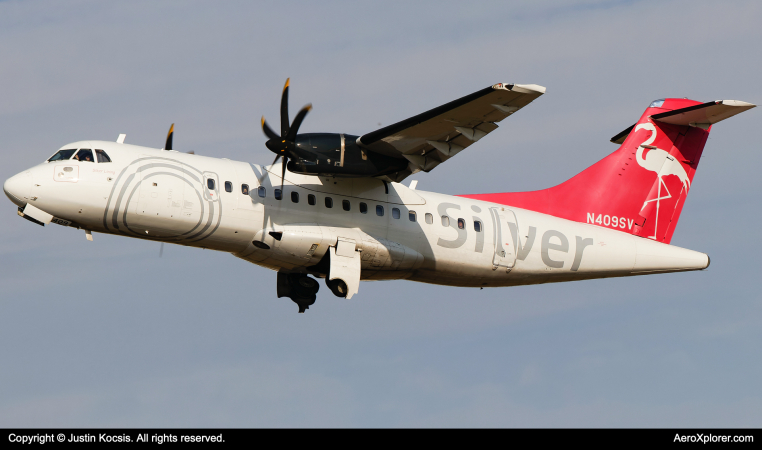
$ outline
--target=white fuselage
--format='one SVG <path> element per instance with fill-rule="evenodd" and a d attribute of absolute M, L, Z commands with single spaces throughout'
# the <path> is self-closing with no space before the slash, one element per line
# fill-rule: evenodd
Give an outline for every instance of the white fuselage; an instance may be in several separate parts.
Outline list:
<path fill-rule="evenodd" d="M 362 280 L 401 279 L 456 286 L 504 286 L 701 269 L 708 267 L 707 255 L 590 224 L 574 222 L 531 211 L 454 196 L 414 190 L 397 183 L 387 183 L 374 178 L 342 178 L 307 176 L 287 172 L 281 199 L 275 199 L 275 191 L 281 187 L 281 166 L 265 167 L 234 161 L 103 141 L 81 141 L 61 148 L 103 149 L 113 162 L 101 163 L 70 160 L 42 163 L 7 180 L 5 190 L 20 207 L 27 203 L 53 216 L 52 222 L 72 225 L 95 232 L 118 234 L 228 252 L 253 263 L 279 271 L 314 273 L 329 247 L 336 247 L 339 240 L 349 242 L 362 254 Z M 248 185 L 248 196 L 241 186 Z"/>

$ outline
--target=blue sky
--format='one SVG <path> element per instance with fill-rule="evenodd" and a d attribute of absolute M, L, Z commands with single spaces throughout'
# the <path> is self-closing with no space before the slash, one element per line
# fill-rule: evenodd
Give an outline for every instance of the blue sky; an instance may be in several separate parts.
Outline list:
<path fill-rule="evenodd" d="M 401 282 L 364 282 L 353 300 L 338 300 L 323 286 L 315 306 L 301 316 L 289 300 L 275 298 L 275 273 L 222 253 L 167 245 L 160 259 L 158 244 L 98 234 L 88 243 L 81 231 L 55 226 L 39 227 L 20 219 L 7 199 L 0 216 L 0 426 L 393 426 L 586 426 L 758 426 L 762 418 L 761 305 L 758 286 L 760 157 L 755 137 L 760 115 L 757 108 L 714 127 L 672 243 L 710 254 L 713 263 L 708 271 L 515 288 L 475 290 Z M 363 134 L 498 82 L 535 83 L 549 88 L 544 95 L 460 156 L 418 178 L 419 189 L 455 194 L 541 189 L 562 182 L 617 148 L 607 140 L 633 123 L 652 100 L 669 96 L 699 100 L 736 99 L 759 104 L 762 99 L 760 58 L 762 6 L 754 2 L 543 2 L 263 2 L 23 2 L 0 2 L 0 147 L 2 180 L 43 160 L 64 144 L 81 139 L 113 139 L 126 132 L 127 142 L 160 148 L 170 123 L 176 123 L 175 148 L 266 165 L 273 160 L 257 123 L 261 114 L 275 121 L 282 84 L 290 76 L 292 110 L 310 102 L 315 106 L 301 130 Z"/>

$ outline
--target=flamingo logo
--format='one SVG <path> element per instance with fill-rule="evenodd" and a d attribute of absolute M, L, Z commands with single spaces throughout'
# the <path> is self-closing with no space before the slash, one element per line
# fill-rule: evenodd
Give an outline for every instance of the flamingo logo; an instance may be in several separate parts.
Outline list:
<path fill-rule="evenodd" d="M 650 145 L 656 140 L 657 134 L 656 128 L 652 123 L 648 122 L 637 125 L 633 132 L 643 129 L 651 131 L 651 135 L 644 141 L 639 146 L 636 152 L 636 161 L 640 166 L 649 171 L 656 173 L 659 181 L 657 192 L 657 196 L 653 199 L 644 201 L 643 210 L 649 202 L 656 202 L 656 214 L 654 231 L 654 235 L 648 238 L 656 239 L 657 234 L 659 210 L 661 200 L 672 198 L 668 188 L 664 182 L 663 177 L 671 175 L 676 176 L 680 179 L 683 187 L 687 192 L 690 187 L 690 180 L 687 173 L 681 163 L 673 157 L 666 151 Z M 662 186 L 666 192 L 666 195 L 662 196 Z M 648 149 L 648 153 L 644 156 L 646 149 Z"/>

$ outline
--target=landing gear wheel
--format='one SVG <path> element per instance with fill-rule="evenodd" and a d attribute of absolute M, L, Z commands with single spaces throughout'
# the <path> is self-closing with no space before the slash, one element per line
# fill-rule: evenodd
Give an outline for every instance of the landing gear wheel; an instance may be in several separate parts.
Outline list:
<path fill-rule="evenodd" d="M 348 292 L 348 288 L 346 284 L 343 280 L 339 279 L 332 280 L 327 280 L 326 283 L 328 287 L 334 295 L 340 298 L 346 298 Z"/>
<path fill-rule="evenodd" d="M 292 298 L 292 302 L 293 300 L 297 305 L 299 309 L 298 313 L 304 313 L 306 309 L 308 309 L 310 305 L 314 304 L 315 300 L 314 299 L 310 300 L 297 300 Z"/>
<path fill-rule="evenodd" d="M 303 276 L 298 278 L 297 283 L 301 288 L 312 293 L 316 293 L 319 289 L 319 283 L 314 279 L 307 276 Z"/>
<path fill-rule="evenodd" d="M 278 297 L 287 297 L 297 304 L 300 313 L 304 313 L 316 300 L 316 294 L 319 289 L 319 284 L 315 279 L 311 278 L 305 274 L 300 274 L 296 273 L 290 274 L 279 272 L 277 285 Z"/>
<path fill-rule="evenodd" d="M 300 276 L 293 276 L 291 280 L 292 286 L 291 293 L 292 291 L 291 299 L 298 305 L 300 313 L 304 313 L 306 309 L 316 301 L 316 294 L 319 289 L 319 284 L 316 280 L 305 275 Z"/>

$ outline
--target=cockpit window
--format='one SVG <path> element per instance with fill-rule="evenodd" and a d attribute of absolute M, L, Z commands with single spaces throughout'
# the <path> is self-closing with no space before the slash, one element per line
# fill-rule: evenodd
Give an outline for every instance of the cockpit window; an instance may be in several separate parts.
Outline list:
<path fill-rule="evenodd" d="M 79 161 L 82 162 L 94 162 L 93 153 L 92 155 L 92 150 L 88 149 L 81 149 L 75 154 L 74 159 Z"/>
<path fill-rule="evenodd" d="M 660 99 L 652 102 L 649 107 L 652 108 L 660 108 L 662 107 L 665 100 L 666 99 Z"/>
<path fill-rule="evenodd" d="M 107 154 L 102 150 L 95 150 L 98 164 L 99 163 L 107 163 L 112 162 Z"/>
<path fill-rule="evenodd" d="M 66 160 L 70 159 L 72 155 L 76 150 L 77 149 L 66 149 L 64 150 L 60 150 L 48 160 L 49 162 Z"/>

